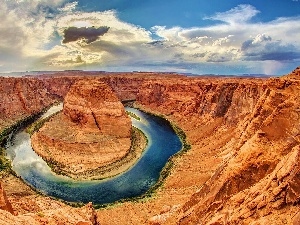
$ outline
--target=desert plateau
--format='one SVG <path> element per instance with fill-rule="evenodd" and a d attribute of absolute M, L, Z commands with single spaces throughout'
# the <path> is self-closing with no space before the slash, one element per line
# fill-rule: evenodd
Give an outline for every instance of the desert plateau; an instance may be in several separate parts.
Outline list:
<path fill-rule="evenodd" d="M 15 77 L 0 77 L 0 121 L 1 139 L 0 224 L 54 224 L 95 224 L 108 225 L 131 224 L 172 225 L 205 224 L 210 225 L 249 224 L 253 225 L 274 224 L 300 225 L 300 66 L 287 75 L 279 77 L 191 76 L 174 73 L 139 72 L 99 72 L 67 71 L 50 74 Z M 155 141 L 134 126 L 134 120 L 149 127 L 142 117 L 132 111 L 128 112 L 127 107 L 134 108 L 160 121 L 159 117 L 169 122 L 159 122 L 160 126 L 170 125 L 181 141 L 180 150 L 169 158 L 150 192 L 132 198 L 120 199 L 107 204 L 96 204 L 91 201 L 69 201 L 55 197 L 35 188 L 32 180 L 25 180 L 13 169 L 19 166 L 7 157 L 7 144 L 14 140 L 12 134 L 30 127 L 31 148 L 46 162 L 54 172 L 77 182 L 104 182 L 124 173 L 134 166 L 136 162 L 143 158 L 145 149 Z M 49 118 L 42 120 L 37 117 L 47 110 L 58 103 L 63 103 L 62 108 Z M 22 152 L 22 148 L 16 149 Z"/>

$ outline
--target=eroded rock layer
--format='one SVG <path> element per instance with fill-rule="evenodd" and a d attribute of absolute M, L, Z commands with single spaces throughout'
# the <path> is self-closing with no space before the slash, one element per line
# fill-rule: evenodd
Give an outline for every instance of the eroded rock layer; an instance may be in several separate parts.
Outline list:
<path fill-rule="evenodd" d="M 181 174 L 180 170 L 186 167 L 189 171 L 185 171 L 191 178 L 184 180 L 199 187 L 186 203 L 178 199 L 178 204 L 171 205 L 169 210 L 152 217 L 149 221 L 155 224 L 291 224 L 299 224 L 298 218 L 300 193 L 298 189 L 299 183 L 299 165 L 300 110 L 300 97 L 299 68 L 288 76 L 277 79 L 273 78 L 268 80 L 240 79 L 206 80 L 182 81 L 145 83 L 138 96 L 140 107 L 166 115 L 184 129 L 193 147 L 174 170 L 174 174 Z M 209 179 L 202 179 L 192 173 L 203 173 L 210 168 L 214 168 Z M 207 149 L 202 155 L 198 155 L 203 149 Z M 166 188 L 172 187 L 167 183 Z M 183 185 L 187 188 L 192 185 Z"/>
<path fill-rule="evenodd" d="M 300 170 L 299 164 L 300 122 L 300 68 L 287 75 L 280 78 L 261 79 L 256 78 L 188 77 L 170 76 L 155 78 L 154 74 L 146 78 L 141 74 L 95 78 L 88 79 L 99 79 L 110 85 L 120 100 L 136 100 L 136 106 L 157 114 L 161 114 L 183 129 L 191 146 L 190 150 L 172 159 L 174 165 L 163 186 L 157 190 L 155 197 L 140 202 L 127 202 L 97 211 L 97 220 L 101 225 L 136 224 L 213 224 L 217 225 L 228 224 L 300 224 L 299 200 Z M 86 128 L 85 134 L 93 141 L 93 131 L 101 133 L 97 126 L 91 122 L 93 116 L 88 113 L 92 111 L 85 109 L 77 111 L 87 113 L 87 118 L 71 120 L 73 113 L 57 115 L 56 121 L 67 124 L 68 129 L 58 130 L 58 134 L 45 135 L 44 141 L 51 143 L 64 132 L 65 137 L 59 145 L 78 143 L 70 140 L 79 140 L 83 134 L 79 132 L 73 136 L 69 131 L 79 127 Z M 7 190 L 7 196 L 15 211 L 25 215 L 50 210 L 48 204 L 60 209 L 64 208 L 63 203 L 49 203 L 50 199 L 39 196 L 38 203 L 31 203 L 32 197 L 24 196 L 22 190 L 15 192 Z M 87 80 L 85 76 L 63 78 L 49 76 L 40 79 L 49 94 L 64 97 L 72 84 L 78 80 Z M 8 221 L 13 216 L 5 211 L 1 211 L 0 218 Z M 53 216 L 60 213 L 53 210 Z M 15 185 L 9 189 L 16 190 Z M 81 155 L 79 148 L 76 154 Z M 52 87 L 51 79 L 55 80 Z M 74 108 L 72 102 L 70 109 Z M 65 211 L 66 216 L 70 213 Z"/>
<path fill-rule="evenodd" d="M 0 210 L 0 217 L 1 219 L 0 224 L 7 225 L 5 224 L 18 225 L 38 225 L 42 224 L 53 225 L 61 224 L 68 225 L 97 225 L 97 216 L 91 204 L 89 204 L 81 208 L 73 208 L 69 206 L 65 206 L 55 209 L 50 210 L 46 210 L 42 212 L 36 213 L 29 213 L 15 216 L 8 212 L 4 210 Z"/>
<path fill-rule="evenodd" d="M 131 120 L 127 115 L 122 104 L 108 86 L 104 83 L 97 80 L 82 80 L 75 83 L 71 88 L 65 98 L 63 112 L 55 116 L 48 122 L 37 132 L 32 137 L 32 145 L 35 151 L 48 161 L 53 163 L 57 166 L 64 172 L 74 177 L 78 176 L 82 178 L 94 177 L 92 170 L 96 169 L 101 166 L 117 161 L 126 155 L 130 149 L 131 141 Z"/>
<path fill-rule="evenodd" d="M 33 114 L 38 113 L 48 106 L 52 104 L 57 100 L 56 96 L 48 92 L 43 82 L 35 78 L 8 78 L 0 77 L 0 133 L 6 128 L 18 121 L 23 119 Z"/>
<path fill-rule="evenodd" d="M 4 210 L 12 214 L 14 214 L 14 212 L 10 202 L 8 200 L 4 189 L 3 188 L 1 182 L 0 185 L 0 210 Z"/>

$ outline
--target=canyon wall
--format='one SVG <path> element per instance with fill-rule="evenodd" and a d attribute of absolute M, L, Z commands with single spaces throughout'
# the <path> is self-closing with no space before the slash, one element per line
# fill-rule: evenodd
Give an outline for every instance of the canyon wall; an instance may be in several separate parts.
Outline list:
<path fill-rule="evenodd" d="M 126 73 L 92 72 L 87 72 L 81 71 L 79 72 L 59 72 L 49 75 L 40 75 L 38 78 L 44 85 L 49 93 L 53 94 L 62 99 L 64 99 L 70 88 L 76 81 L 83 80 L 98 80 L 105 83 L 111 87 L 114 92 L 121 101 L 126 101 L 135 100 L 138 93 L 139 89 L 144 82 L 148 80 L 158 80 L 163 79 L 167 77 L 172 78 L 179 78 L 183 76 L 171 73 L 154 73 L 150 72 L 146 73 L 132 72 Z"/>
<path fill-rule="evenodd" d="M 135 100 L 135 106 L 150 112 L 163 115 L 169 120 L 183 129 L 191 146 L 190 150 L 173 158 L 173 166 L 162 187 L 158 189 L 154 198 L 139 202 L 128 202 L 109 208 L 97 211 L 98 216 L 97 220 L 102 224 L 211 224 L 217 225 L 228 224 L 300 224 L 299 206 L 300 192 L 300 167 L 299 160 L 300 146 L 300 67 L 290 74 L 279 78 L 262 79 L 258 78 L 238 78 L 186 77 L 173 75 L 157 78 L 151 73 L 145 80 L 142 75 L 99 77 L 93 76 L 59 77 L 52 77 L 35 79 L 22 78 L 20 82 L 26 87 L 22 92 L 31 91 L 37 86 L 41 92 L 28 95 L 28 102 L 22 103 L 21 97 L 9 90 L 5 90 L 14 97 L 12 101 L 16 103 L 11 109 L 2 109 L 5 115 L 10 115 L 11 120 L 2 119 L 8 124 L 23 116 L 23 107 L 26 115 L 34 111 L 30 106 L 33 101 L 40 109 L 58 98 L 65 98 L 72 85 L 79 80 L 101 80 L 112 88 L 120 100 Z M 61 113 L 53 120 L 71 127 L 87 128 L 86 132 L 77 132 L 75 136 L 67 134 L 70 129 L 63 129 L 57 134 L 64 134 L 66 138 L 86 138 L 89 133 L 98 129 L 97 118 L 88 107 L 81 106 L 79 96 L 66 103 L 65 114 Z M 45 218 L 62 214 L 61 205 L 58 210 L 48 211 Z M 53 144 L 53 135 L 44 135 L 42 127 L 43 142 Z M 1 215 L 8 220 L 12 218 L 6 211 L 0 210 Z M 4 103 L 9 105 L 9 97 L 4 96 Z M 24 221 L 25 212 L 16 218 Z M 75 155 L 87 154 L 78 150 Z M 73 210 L 67 211 L 63 211 L 66 216 Z M 37 211 L 30 215 L 37 218 Z M 74 218 L 79 212 L 74 209 Z M 65 141 L 57 144 L 66 145 Z"/>
<path fill-rule="evenodd" d="M 172 213 L 168 212 L 155 216 L 150 220 L 155 224 L 282 224 L 286 223 L 291 224 L 298 218 L 300 192 L 298 186 L 300 181 L 299 152 L 300 122 L 300 69 L 298 68 L 289 75 L 281 78 L 263 79 L 219 79 L 193 80 L 146 82 L 140 90 L 137 99 L 137 105 L 143 109 L 162 114 L 182 127 L 186 133 L 188 140 L 192 145 L 191 154 L 195 151 L 199 151 L 207 143 L 206 150 L 215 152 L 214 158 L 219 158 L 219 163 L 211 177 L 205 181 L 198 180 L 201 186 L 181 208 Z M 194 162 L 193 167 L 200 169 L 204 162 Z M 218 141 L 214 137 L 220 133 Z M 212 150 L 210 142 L 215 142 Z M 229 131 L 231 137 L 226 140 Z"/>
<path fill-rule="evenodd" d="M 56 96 L 48 92 L 43 82 L 35 78 L 8 78 L 0 77 L 0 131 L 1 131 L 15 122 L 33 114 L 38 113 L 48 106 L 52 104 L 57 100 Z"/>

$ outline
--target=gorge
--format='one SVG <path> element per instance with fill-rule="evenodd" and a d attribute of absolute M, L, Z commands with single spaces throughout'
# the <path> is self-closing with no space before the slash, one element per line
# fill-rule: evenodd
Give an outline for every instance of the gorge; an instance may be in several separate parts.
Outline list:
<path fill-rule="evenodd" d="M 102 82 L 109 86 L 120 101 L 126 102 L 130 101 L 135 107 L 164 117 L 182 129 L 191 148 L 186 152 L 173 157 L 168 176 L 152 197 L 137 201 L 120 203 L 112 207 L 96 210 L 89 204 L 81 208 L 74 208 L 59 201 L 38 195 L 10 173 L 1 171 L 2 192 L 5 200 L 1 200 L 0 218 L 4 221 L 12 221 L 11 224 L 25 224 L 29 217 L 33 224 L 53 223 L 60 218 L 67 224 L 75 224 L 82 221 L 88 224 L 130 224 L 279 224 L 299 224 L 300 220 L 299 206 L 300 192 L 299 140 L 300 134 L 300 69 L 299 67 L 290 74 L 277 78 L 191 77 L 173 74 L 139 73 L 126 74 L 122 73 L 93 74 L 86 72 L 67 72 L 44 76 L 20 78 L 1 78 L 1 103 L 0 107 L 1 115 L 0 122 L 3 140 L 7 131 L 13 124 L 41 111 L 55 102 L 66 99 L 75 82 L 84 82 L 88 79 L 95 83 Z M 67 217 L 79 218 L 75 222 Z M 41 211 L 43 216 L 38 216 Z"/>

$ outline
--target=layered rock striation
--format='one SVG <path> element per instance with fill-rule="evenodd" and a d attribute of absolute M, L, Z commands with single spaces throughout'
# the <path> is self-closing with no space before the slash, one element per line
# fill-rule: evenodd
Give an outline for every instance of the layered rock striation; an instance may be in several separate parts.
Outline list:
<path fill-rule="evenodd" d="M 97 219 L 97 215 L 94 209 L 91 204 L 89 204 L 81 208 L 73 208 L 69 206 L 65 206 L 60 208 L 42 211 L 35 213 L 30 213 L 19 215 L 13 215 L 7 211 L 0 209 L 0 224 L 7 225 L 5 224 L 24 225 L 30 224 L 33 225 L 39 225 L 43 224 L 54 225 L 60 224 L 69 225 L 77 225 L 81 224 L 88 225 L 98 225 Z"/>
<path fill-rule="evenodd" d="M 0 210 L 4 210 L 12 214 L 14 214 L 14 211 L 11 204 L 8 200 L 8 199 L 4 190 L 1 183 L 0 184 Z"/>
<path fill-rule="evenodd" d="M 75 83 L 71 88 L 65 98 L 63 112 L 55 116 L 48 122 L 37 132 L 32 137 L 32 146 L 35 151 L 58 169 L 72 177 L 82 178 L 95 178 L 94 170 L 119 160 L 127 154 L 131 145 L 131 121 L 125 112 L 123 105 L 109 87 L 104 83 L 97 80 L 82 80 Z"/>
<path fill-rule="evenodd" d="M 96 158 L 105 164 L 113 157 L 115 151 L 104 150 L 107 161 L 96 150 L 99 139 L 103 143 L 111 135 L 103 136 L 107 123 L 101 124 L 105 113 L 90 103 L 83 101 L 94 88 L 81 89 L 79 83 L 84 87 L 86 82 L 97 83 L 101 80 L 110 86 L 117 95 L 119 100 L 135 100 L 135 105 L 147 111 L 162 115 L 183 129 L 191 146 L 190 150 L 173 158 L 173 166 L 163 186 L 157 190 L 155 198 L 140 202 L 129 202 L 98 211 L 98 220 L 102 224 L 211 224 L 219 225 L 226 224 L 300 224 L 299 204 L 300 194 L 299 188 L 300 180 L 299 154 L 300 136 L 300 69 L 298 68 L 284 77 L 266 79 L 258 78 L 204 77 L 198 78 L 181 76 L 141 79 L 141 74 L 130 77 L 118 76 L 95 78 L 82 76 L 65 81 L 56 78 L 55 86 L 63 85 L 64 89 L 61 93 L 59 88 L 51 87 L 51 76 L 47 84 L 41 79 L 42 84 L 51 95 L 67 96 L 63 112 L 55 117 L 36 134 L 36 144 L 43 150 L 39 153 L 48 159 L 63 158 L 68 164 L 67 170 L 75 176 L 79 176 L 81 170 L 89 171 Z M 127 140 L 120 132 L 118 140 Z M 62 146 L 69 146 L 56 152 Z M 74 86 L 68 86 L 79 81 Z M 118 115 L 117 111 L 110 111 Z M 86 151 L 81 150 L 87 146 Z M 105 103 L 105 107 L 111 107 Z"/>
<path fill-rule="evenodd" d="M 22 120 L 31 115 L 36 114 L 40 112 L 45 108 L 49 106 L 58 100 L 56 96 L 48 92 L 43 82 L 35 78 L 8 78 L 0 77 L 0 132 L 7 128 L 18 121 Z"/>
<path fill-rule="evenodd" d="M 174 174 L 181 174 L 183 167 L 189 168 L 190 179 L 184 181 L 200 186 L 186 203 L 178 200 L 178 204 L 183 204 L 179 209 L 158 214 L 149 220 L 154 224 L 267 224 L 297 224 L 300 194 L 298 189 L 299 179 L 299 167 L 298 163 L 300 126 L 299 102 L 300 96 L 300 84 L 298 79 L 299 69 L 295 69 L 290 75 L 281 78 L 261 79 L 200 79 L 176 81 L 146 82 L 140 90 L 138 97 L 138 105 L 143 108 L 158 113 L 163 114 L 181 126 L 185 131 L 192 148 L 175 169 Z M 210 176 L 204 179 L 192 173 L 205 173 L 207 163 L 212 171 Z"/>
<path fill-rule="evenodd" d="M 88 81 L 83 80 L 74 84 L 66 96 L 64 102 L 63 114 L 72 122 L 87 130 L 99 130 L 100 133 L 107 136 L 113 136 L 122 138 L 126 138 L 130 137 L 131 131 L 131 123 L 129 118 L 125 112 L 123 105 L 109 87 L 104 83 L 96 80 Z"/>

